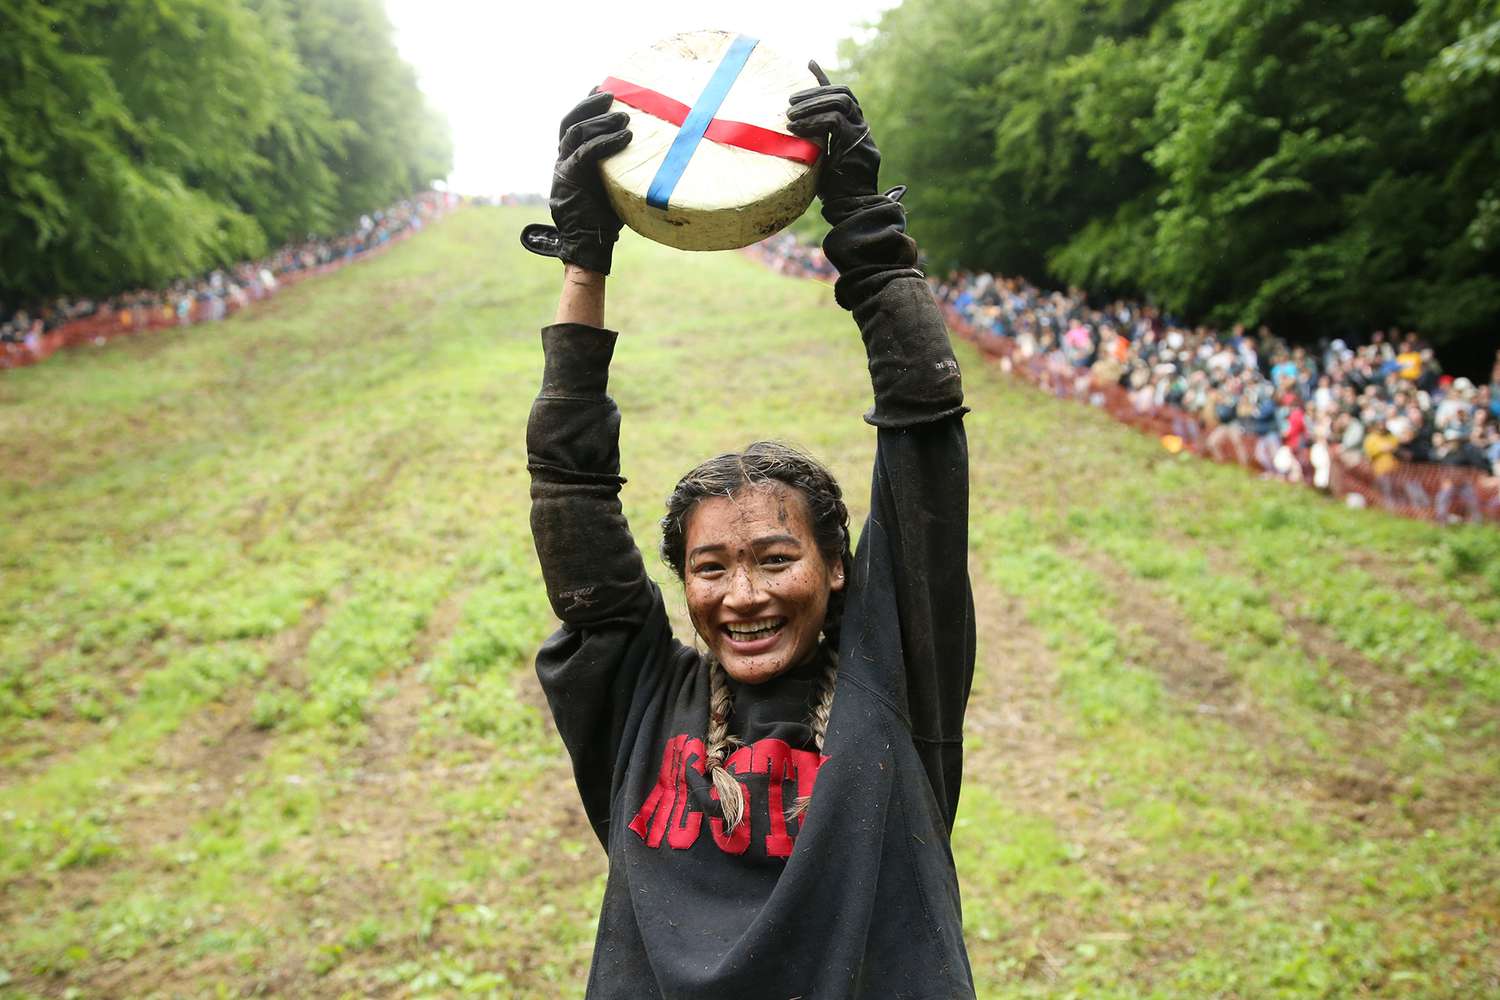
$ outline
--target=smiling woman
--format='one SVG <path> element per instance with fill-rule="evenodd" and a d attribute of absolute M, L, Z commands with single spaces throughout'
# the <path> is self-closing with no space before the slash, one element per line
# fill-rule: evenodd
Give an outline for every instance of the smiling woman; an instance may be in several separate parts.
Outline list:
<path fill-rule="evenodd" d="M 687 533 L 689 551 L 684 585 L 690 617 L 716 662 L 738 681 L 754 684 L 769 680 L 812 655 L 822 631 L 831 593 L 844 587 L 844 571 L 838 554 L 829 560 L 815 548 L 803 498 L 782 487 L 752 486 L 735 493 L 701 501 L 693 509 Z"/>
<path fill-rule="evenodd" d="M 775 442 L 758 442 L 739 454 L 718 455 L 685 475 L 669 498 L 663 524 L 663 556 L 683 582 L 690 618 L 708 648 L 710 700 L 704 761 L 729 832 L 744 818 L 745 801 L 740 782 L 729 773 L 727 756 L 731 740 L 728 723 L 734 704 L 733 683 L 759 685 L 753 697 L 768 705 L 768 692 L 779 687 L 802 695 L 787 705 L 789 712 L 805 711 L 805 732 L 796 734 L 822 753 L 837 679 L 837 645 L 844 587 L 851 563 L 847 512 L 839 487 L 827 470 L 810 457 Z M 800 793 L 788 818 L 799 819 L 810 803 L 810 795 Z M 816 685 L 810 702 L 805 690 L 809 680 Z M 765 684 L 792 672 L 780 686 Z"/>
<path fill-rule="evenodd" d="M 742 453 L 718 456 L 685 475 L 669 498 L 663 522 L 662 555 L 684 583 L 690 617 L 718 666 L 742 683 L 760 683 L 811 657 L 821 634 L 838 620 L 833 597 L 843 590 L 849 563 L 848 515 L 837 483 L 820 464 L 793 449 L 771 442 L 758 442 Z"/>
<path fill-rule="evenodd" d="M 556 228 L 529 226 L 522 244 L 566 262 L 556 324 L 543 329 L 544 381 L 527 426 L 533 534 L 550 598 L 562 625 L 537 654 L 537 668 L 591 823 L 610 861 L 587 995 L 596 998 L 972 998 L 950 842 L 962 773 L 962 725 L 974 663 L 974 618 L 967 572 L 967 454 L 959 372 L 898 201 L 875 190 L 879 157 L 854 97 L 812 68 L 824 85 L 792 96 L 790 129 L 828 142 L 818 190 L 831 230 L 824 249 L 840 271 L 835 298 L 853 313 L 866 345 L 876 404 L 865 419 L 878 428 L 869 517 L 853 553 L 841 490 L 820 463 L 783 445 L 764 441 L 709 460 L 686 474 L 668 500 L 661 553 L 682 581 L 699 648 L 678 641 L 621 512 L 617 410 L 606 391 L 616 334 L 603 328 L 605 279 L 621 224 L 605 200 L 596 163 L 632 141 L 625 113 L 611 112 L 608 92 L 589 97 L 565 118 L 551 202 Z"/>

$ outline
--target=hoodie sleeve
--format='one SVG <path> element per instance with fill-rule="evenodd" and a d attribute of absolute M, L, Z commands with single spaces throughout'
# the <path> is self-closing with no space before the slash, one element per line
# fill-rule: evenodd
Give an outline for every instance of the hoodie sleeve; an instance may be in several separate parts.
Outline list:
<path fill-rule="evenodd" d="M 614 777 L 629 750 L 630 714 L 640 675 L 671 636 L 661 595 L 649 578 L 621 508 L 618 439 L 621 414 L 605 392 L 616 333 L 578 324 L 558 324 L 542 330 L 545 359 L 542 388 L 533 405 L 527 429 L 528 468 L 531 475 L 531 529 L 548 595 L 562 626 L 540 649 L 535 665 L 558 730 L 570 754 L 585 809 L 601 842 L 605 841 Z"/>
<path fill-rule="evenodd" d="M 916 246 L 905 233 L 904 210 L 885 196 L 870 196 L 849 207 L 824 242 L 825 252 L 841 273 L 835 288 L 839 303 L 852 311 L 866 347 L 875 403 L 865 418 L 878 429 L 869 514 L 856 556 L 855 583 L 860 593 L 849 609 L 859 620 L 845 624 L 846 659 L 861 682 L 879 687 L 908 717 L 911 733 L 951 830 L 962 776 L 962 726 L 975 660 L 974 612 L 967 570 L 968 464 L 961 377 L 940 312 L 924 277 L 916 267 Z"/>

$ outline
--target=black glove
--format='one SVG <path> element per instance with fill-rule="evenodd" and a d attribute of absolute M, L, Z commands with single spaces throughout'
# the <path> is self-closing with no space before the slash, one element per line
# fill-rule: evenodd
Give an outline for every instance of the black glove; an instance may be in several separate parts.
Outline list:
<path fill-rule="evenodd" d="M 549 205 L 555 225 L 533 224 L 522 229 L 521 244 L 532 252 L 553 257 L 607 275 L 610 271 L 613 247 L 623 225 L 606 198 L 597 162 L 623 149 L 631 140 L 628 115 L 622 112 L 606 113 L 614 98 L 607 92 L 594 93 L 572 109 L 561 121 L 558 159 L 554 172 Z"/>
<path fill-rule="evenodd" d="M 787 128 L 794 134 L 811 139 L 826 139 L 827 147 L 819 180 L 818 194 L 823 206 L 823 215 L 834 226 L 881 196 L 877 187 L 880 156 L 858 102 L 848 87 L 831 85 L 826 75 L 814 60 L 808 67 L 821 86 L 797 92 L 791 96 Z"/>

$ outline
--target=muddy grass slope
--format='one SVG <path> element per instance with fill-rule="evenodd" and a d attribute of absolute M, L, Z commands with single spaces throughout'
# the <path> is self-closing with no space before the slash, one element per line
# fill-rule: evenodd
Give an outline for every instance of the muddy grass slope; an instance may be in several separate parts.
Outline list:
<path fill-rule="evenodd" d="M 528 667 L 529 655 L 552 626 L 528 539 L 522 425 L 541 370 L 536 329 L 552 315 L 558 272 L 514 245 L 524 212 L 469 209 L 380 258 L 300 286 L 232 321 L 74 352 L 0 380 L 0 997 L 558 997 L 581 991 L 604 870 Z M 1178 456 L 1088 410 L 1010 383 L 960 345 L 972 411 L 974 579 L 981 623 L 980 661 L 968 729 L 969 767 L 955 843 L 975 975 L 983 997 L 1473 997 L 1500 993 L 1500 544 L 1494 531 L 1399 522 Z M 623 331 L 611 387 L 625 414 L 626 508 L 643 547 L 654 552 L 660 500 L 691 460 L 767 435 L 790 439 L 830 461 L 861 508 L 874 432 L 859 420 L 869 396 L 857 333 L 823 286 L 777 277 L 736 254 L 687 255 L 626 238 L 610 288 L 609 323 Z"/>

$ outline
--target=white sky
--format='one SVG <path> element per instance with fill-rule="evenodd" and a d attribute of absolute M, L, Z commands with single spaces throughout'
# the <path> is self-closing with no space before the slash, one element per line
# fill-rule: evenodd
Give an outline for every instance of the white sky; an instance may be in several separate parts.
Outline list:
<path fill-rule="evenodd" d="M 430 103 L 448 116 L 454 144 L 454 167 L 449 186 L 464 194 L 546 193 L 556 150 L 558 120 L 626 55 L 657 40 L 682 31 L 715 28 L 754 35 L 790 58 L 816 58 L 825 69 L 836 65 L 839 40 L 859 35 L 899 0 L 757 0 L 733 3 L 722 0 L 628 0 L 606 4 L 597 0 L 385 0 L 401 55 L 415 67 Z"/>

